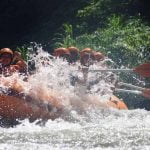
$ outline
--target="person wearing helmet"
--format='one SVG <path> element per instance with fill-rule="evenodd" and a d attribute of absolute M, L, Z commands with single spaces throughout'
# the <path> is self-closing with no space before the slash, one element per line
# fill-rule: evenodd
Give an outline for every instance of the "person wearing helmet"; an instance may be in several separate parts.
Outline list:
<path fill-rule="evenodd" d="M 84 95 L 86 93 L 87 89 L 88 72 L 88 70 L 89 66 L 93 64 L 93 50 L 89 48 L 87 48 L 83 49 L 80 53 L 80 60 L 81 66 L 79 66 L 79 71 L 83 72 L 82 73 L 82 76 L 80 77 L 76 75 L 71 75 L 71 85 L 76 86 L 76 91 L 78 95 Z"/>
<path fill-rule="evenodd" d="M 79 49 L 75 47 L 72 46 L 67 48 L 70 53 L 70 62 L 71 64 L 77 62 L 79 57 Z"/>
<path fill-rule="evenodd" d="M 94 58 L 93 54 L 93 50 L 89 48 L 87 48 L 83 49 L 80 53 L 80 59 L 81 65 L 88 67 L 93 64 Z"/>
<path fill-rule="evenodd" d="M 2 48 L 0 51 L 0 57 L 1 69 L 1 73 L 4 73 L 4 75 L 9 75 L 16 71 L 21 72 L 25 71 L 26 65 L 26 64 L 22 58 L 21 59 L 21 54 L 18 52 L 14 52 L 9 48 Z"/>
<path fill-rule="evenodd" d="M 83 78 L 83 82 L 81 82 L 81 80 L 80 79 L 80 83 L 84 83 L 85 85 L 87 83 L 88 75 L 88 70 L 90 65 L 93 65 L 94 60 L 93 51 L 91 48 L 84 48 L 80 53 L 80 61 L 82 66 L 85 66 L 83 67 L 82 68 Z"/>
<path fill-rule="evenodd" d="M 99 62 L 104 60 L 105 58 L 105 56 L 100 52 L 95 52 L 93 53 L 94 59 L 95 61 Z"/>
<path fill-rule="evenodd" d="M 63 58 L 63 60 L 67 60 L 69 63 L 70 59 L 70 51 L 69 53 L 68 49 L 64 48 L 57 48 L 56 50 L 55 48 L 53 55 L 56 57 Z"/>
<path fill-rule="evenodd" d="M 20 52 L 16 51 L 15 50 L 13 57 L 12 65 L 17 65 L 19 67 L 18 71 L 22 73 L 26 73 L 27 71 L 27 64 L 23 59 Z"/>
<path fill-rule="evenodd" d="M 0 50 L 0 62 L 3 68 L 4 67 L 9 66 L 11 63 L 13 59 L 13 51 L 11 49 L 7 48 L 4 48 Z"/>

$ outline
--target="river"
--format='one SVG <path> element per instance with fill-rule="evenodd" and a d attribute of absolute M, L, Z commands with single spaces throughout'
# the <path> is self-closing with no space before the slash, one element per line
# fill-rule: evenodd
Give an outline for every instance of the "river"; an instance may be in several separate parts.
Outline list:
<path fill-rule="evenodd" d="M 21 124 L 14 128 L 0 128 L 0 149 L 3 150 L 18 150 L 22 149 L 31 150 L 40 150 L 59 149 L 63 150 L 72 149 L 91 149 L 95 150 L 102 149 L 124 150 L 131 149 L 141 150 L 150 149 L 150 112 L 144 110 L 140 110 L 135 110 L 120 111 L 116 110 L 101 110 L 94 112 L 94 110 L 90 111 L 88 117 L 80 116 L 76 116 L 78 120 L 71 122 L 65 121 L 61 119 L 57 119 L 54 121 L 49 120 L 44 126 L 40 126 L 35 123 L 29 123 L 28 120 L 24 120 Z"/>

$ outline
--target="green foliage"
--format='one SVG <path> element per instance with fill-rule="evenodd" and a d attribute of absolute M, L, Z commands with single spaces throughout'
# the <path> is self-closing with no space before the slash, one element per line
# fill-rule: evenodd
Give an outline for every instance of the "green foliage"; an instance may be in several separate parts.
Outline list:
<path fill-rule="evenodd" d="M 102 14 L 105 8 L 106 9 L 107 8 L 111 0 L 90 0 L 90 1 L 86 7 L 85 7 L 81 10 L 79 10 L 77 15 L 80 17 L 84 18 L 92 16 L 99 16 L 101 12 L 101 14 Z"/>
<path fill-rule="evenodd" d="M 149 61 L 150 57 L 149 55 L 150 45 L 150 27 L 142 22 L 141 16 L 137 17 L 129 17 L 138 13 L 137 9 L 134 9 L 138 0 L 78 0 L 73 2 L 73 7 L 64 8 L 64 5 L 61 5 L 59 9 L 53 14 L 50 20 L 47 15 L 47 22 L 41 22 L 40 30 L 39 30 L 37 38 L 37 39 L 41 38 L 46 44 L 45 38 L 52 38 L 52 40 L 48 39 L 51 49 L 62 47 L 75 46 L 81 49 L 86 47 L 90 47 L 96 50 L 103 52 L 115 61 L 119 65 L 125 65 L 134 66 L 140 63 Z M 21 51 L 24 58 L 27 60 L 27 51 L 26 47 L 21 47 L 19 51 Z M 48 13 L 50 11 L 42 10 L 44 11 L 43 15 Z M 52 27 L 50 32 L 46 26 Z M 66 4 L 67 2 L 61 2 L 61 4 Z M 51 21 L 52 18 L 58 21 Z M 54 37 L 51 33 L 55 33 Z M 59 27 L 62 26 L 61 30 L 57 30 L 61 28 Z M 68 4 L 71 6 L 72 2 Z M 63 23 L 67 21 L 69 23 Z M 42 34 L 39 32 L 42 31 Z"/>
<path fill-rule="evenodd" d="M 17 47 L 16 50 L 20 52 L 22 57 L 25 61 L 28 61 L 28 56 L 29 52 L 27 46 L 20 46 L 22 47 Z"/>
<path fill-rule="evenodd" d="M 150 47 L 150 28 L 148 25 L 144 25 L 141 21 L 140 19 L 134 18 L 130 19 L 125 22 L 122 21 L 123 17 L 113 15 L 113 16 L 108 19 L 108 24 L 106 28 L 100 29 L 100 28 L 91 34 L 86 35 L 86 34 L 81 36 L 77 38 L 77 43 L 81 44 L 81 41 L 85 41 L 82 39 L 87 39 L 88 37 L 88 47 L 91 47 L 95 49 L 95 50 L 99 50 L 104 52 L 116 62 L 121 65 L 128 65 L 130 66 L 139 64 L 150 60 L 150 53 L 149 55 Z"/>
<path fill-rule="evenodd" d="M 121 13 L 124 14 L 128 14 L 129 12 L 133 12 L 137 10 L 130 10 L 130 7 L 132 7 L 139 1 L 137 0 L 89 0 L 86 6 L 79 10 L 78 11 L 77 17 L 78 15 L 79 17 L 87 19 L 89 17 L 96 17 L 98 18 L 103 17 L 103 18 L 107 16 L 111 16 L 109 15 L 113 13 L 117 14 Z"/>
<path fill-rule="evenodd" d="M 89 0 L 86 6 L 79 10 L 78 11 L 77 16 L 82 20 L 83 20 L 80 25 L 82 26 L 86 23 L 87 24 L 87 28 L 85 28 L 89 31 L 93 31 L 96 30 L 98 26 L 101 28 L 103 28 L 106 24 L 107 18 L 111 16 L 112 14 L 119 15 L 121 14 L 128 17 L 129 16 L 133 15 L 137 15 L 137 9 L 133 7 L 135 7 L 138 0 Z M 132 8 L 134 9 L 131 9 Z"/>
<path fill-rule="evenodd" d="M 127 20 L 128 19 L 125 20 L 123 16 L 113 15 L 109 17 L 105 28 L 97 28 L 97 30 L 91 33 L 86 33 L 77 37 L 73 38 L 73 32 L 71 27 L 71 32 L 68 32 L 68 30 L 65 30 L 66 36 L 67 37 L 63 36 L 61 41 L 64 41 L 61 43 L 59 43 L 59 46 L 66 47 L 71 45 L 75 45 L 80 49 L 84 49 L 82 48 L 88 47 L 92 48 L 97 51 L 100 51 L 108 55 L 108 57 L 112 58 L 118 65 L 123 65 L 132 67 L 144 62 L 148 62 L 150 59 L 150 53 L 149 55 L 150 47 L 150 27 L 141 22 L 141 19 L 137 18 L 131 18 Z"/>
<path fill-rule="evenodd" d="M 62 33 L 56 34 L 55 33 L 55 38 L 52 40 L 57 42 L 54 43 L 54 47 L 66 47 L 66 48 L 72 45 L 75 45 L 75 41 L 73 37 L 73 32 L 72 25 L 68 24 L 63 24 L 62 31 Z"/>

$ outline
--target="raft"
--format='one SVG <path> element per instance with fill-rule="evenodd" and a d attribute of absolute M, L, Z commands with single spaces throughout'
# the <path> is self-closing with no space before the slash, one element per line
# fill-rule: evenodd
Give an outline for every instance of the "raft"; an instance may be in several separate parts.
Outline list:
<path fill-rule="evenodd" d="M 6 120 L 8 121 L 12 124 L 15 124 L 13 123 L 17 121 L 15 120 L 20 120 L 29 119 L 30 122 L 32 122 L 38 119 L 46 120 L 51 119 L 53 120 L 61 116 L 63 112 L 63 107 L 62 109 L 59 105 L 58 108 L 56 105 L 54 106 L 50 104 L 48 102 L 47 104 L 35 103 L 34 102 L 33 98 L 29 96 L 24 96 L 21 92 L 21 94 L 14 92 L 16 91 L 10 90 L 12 91 L 8 93 L 10 94 L 0 94 L 0 116 L 2 120 Z M 110 100 L 107 102 L 107 106 L 110 107 L 117 109 L 128 109 L 125 103 L 117 97 L 116 96 L 112 96 Z M 53 106 L 55 109 L 54 111 Z"/>
<path fill-rule="evenodd" d="M 31 96 L 25 95 L 22 93 L 18 93 L 15 91 L 11 89 L 8 94 L 5 94 L 1 93 L 0 96 L 0 126 L 5 126 L 6 123 L 9 126 L 13 126 L 17 124 L 22 120 L 27 119 L 29 119 L 30 122 L 32 122 L 36 120 L 40 120 L 45 121 L 49 119 L 53 120 L 61 116 L 62 110 L 59 105 L 56 109 L 56 106 L 53 106 L 49 103 L 40 103 L 40 102 L 32 98 Z M 36 101 L 36 103 L 34 102 Z"/>
<path fill-rule="evenodd" d="M 127 110 L 128 108 L 126 104 L 125 104 L 123 100 L 120 99 L 116 96 L 115 95 L 111 96 L 111 97 L 108 102 L 109 103 L 107 103 L 109 107 L 112 107 L 117 109 L 124 110 L 122 109 Z"/>
<path fill-rule="evenodd" d="M 128 109 L 125 103 L 117 97 L 113 95 L 107 102 L 107 103 L 96 101 L 96 104 L 91 101 L 88 105 L 87 103 L 83 103 L 79 101 L 79 104 L 75 103 L 74 104 L 70 101 L 67 106 L 64 106 L 63 102 L 58 98 L 59 93 L 55 94 L 53 94 L 53 92 L 48 90 L 47 92 L 46 92 L 39 88 L 39 89 L 36 96 L 35 96 L 33 91 L 32 88 L 28 95 L 24 93 L 24 81 L 23 83 L 15 81 L 11 85 L 9 80 L 3 80 L 3 84 L 7 87 L 9 87 L 7 91 L 8 92 L 2 92 L 3 90 L 1 91 L 0 96 L 0 125 L 2 125 L 5 121 L 9 122 L 12 126 L 18 123 L 18 121 L 26 119 L 29 119 L 30 122 L 41 119 L 39 120 L 45 121 L 49 119 L 53 120 L 57 118 L 64 116 L 62 115 L 67 115 L 68 111 L 66 112 L 68 105 L 75 106 L 77 111 L 79 107 L 83 104 L 83 106 L 84 112 L 89 105 L 98 106 L 98 108 L 101 106 L 108 108 L 111 107 L 117 109 Z M 64 102 L 67 102 L 66 98 Z"/>

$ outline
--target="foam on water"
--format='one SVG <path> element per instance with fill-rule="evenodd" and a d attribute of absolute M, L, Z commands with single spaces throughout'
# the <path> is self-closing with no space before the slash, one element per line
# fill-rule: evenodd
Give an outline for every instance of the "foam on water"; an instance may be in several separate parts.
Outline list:
<path fill-rule="evenodd" d="M 21 124 L 14 128 L 4 129 L 0 127 L 0 147 L 4 149 L 4 148 L 9 149 L 65 149 L 124 149 L 149 149 L 150 132 L 149 128 L 150 124 L 150 112 L 143 110 L 139 110 L 121 111 L 108 109 L 106 110 L 95 110 L 90 111 L 90 118 L 88 115 L 88 119 L 83 115 L 82 119 L 75 122 L 69 122 L 62 119 L 57 119 L 54 121 L 49 120 L 44 127 L 39 126 L 34 123 L 29 123 L 28 120 L 24 120 Z"/>
<path fill-rule="evenodd" d="M 87 94 L 83 95 L 81 94 L 84 90 L 70 84 L 70 77 L 72 74 L 76 76 L 82 77 L 82 73 L 78 71 L 79 64 L 73 66 L 69 64 L 61 59 L 52 59 L 48 53 L 44 52 L 40 49 L 38 55 L 34 56 L 34 60 L 36 65 L 34 74 L 29 77 L 28 81 L 25 85 L 25 93 L 27 94 L 32 89 L 35 97 L 40 93 L 38 92 L 44 91 L 45 93 L 53 91 L 52 94 L 53 94 L 63 101 L 64 105 L 70 108 L 70 114 L 69 119 L 65 120 L 61 118 L 59 118 L 53 121 L 49 119 L 44 125 L 37 125 L 37 121 L 29 123 L 28 119 L 22 121 L 22 123 L 13 128 L 0 128 L 0 149 L 17 150 L 23 149 L 30 150 L 37 149 L 41 150 L 58 149 L 115 149 L 150 149 L 150 129 L 149 131 L 150 123 L 150 112 L 143 110 L 126 110 L 104 109 L 105 108 L 97 109 L 92 107 L 88 107 L 85 114 L 80 114 L 69 106 L 70 99 L 74 101 L 81 101 L 84 97 L 91 99 L 103 100 L 107 100 L 113 93 L 111 89 L 114 85 L 112 83 L 109 79 L 110 73 L 104 74 L 98 73 L 94 74 L 90 72 L 88 78 L 90 81 L 98 78 L 101 80 L 91 88 L 89 90 Z M 10 78 L 6 78 L 9 80 L 13 80 L 17 78 L 21 83 L 22 77 L 16 74 L 15 74 Z M 93 65 L 90 69 L 96 69 L 101 67 L 97 65 Z"/>

